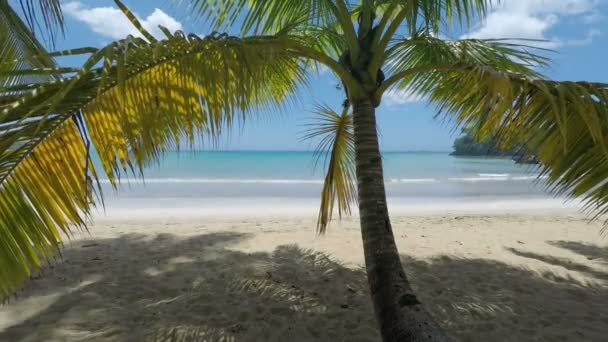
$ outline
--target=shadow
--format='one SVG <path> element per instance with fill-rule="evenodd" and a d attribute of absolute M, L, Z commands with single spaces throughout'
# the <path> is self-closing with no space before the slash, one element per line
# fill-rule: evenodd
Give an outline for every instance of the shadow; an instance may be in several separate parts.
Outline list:
<path fill-rule="evenodd" d="M 291 245 L 279 246 L 271 253 L 246 253 L 230 250 L 231 246 L 249 237 L 245 234 L 224 233 L 203 235 L 182 239 L 166 233 L 156 236 L 127 235 L 113 239 L 100 239 L 73 245 L 64 252 L 64 260 L 38 280 L 29 283 L 13 304 L 26 303 L 20 308 L 26 307 L 29 300 L 37 302 L 43 309 L 26 315 L 15 324 L 2 330 L 0 309 L 0 341 L 229 341 L 362 341 L 379 340 L 363 272 L 349 269 L 321 254 Z"/>
<path fill-rule="evenodd" d="M 608 329 L 608 287 L 583 283 L 572 277 L 565 277 L 549 272 L 538 272 L 496 261 L 484 259 L 467 259 L 442 256 L 426 260 L 402 257 L 412 283 L 421 301 L 427 305 L 435 317 L 450 334 L 458 340 L 467 341 L 606 341 Z"/>
<path fill-rule="evenodd" d="M 364 273 L 361 269 L 350 269 L 321 253 L 302 249 L 295 245 L 278 246 L 272 253 L 246 253 L 234 250 L 236 244 L 250 238 L 248 234 L 218 233 L 181 238 L 166 233 L 154 236 L 126 235 L 117 238 L 78 242 L 64 251 L 64 261 L 47 270 L 44 277 L 30 282 L 13 303 L 0 309 L 0 341 L 197 341 L 220 342 L 265 341 L 379 341 Z M 442 257 L 422 260 L 404 256 L 403 260 L 413 285 L 421 300 L 455 339 L 465 341 L 604 341 L 608 327 L 608 288 L 585 284 L 547 272 L 542 274 L 491 260 Z M 3 310 L 12 319 L 2 327 Z"/>
<path fill-rule="evenodd" d="M 522 257 L 534 259 L 541 261 L 554 266 L 559 266 L 571 271 L 576 271 L 587 275 L 600 280 L 608 280 L 608 273 L 599 271 L 593 268 L 583 264 L 578 263 L 566 258 L 562 258 L 548 255 L 543 255 L 531 252 L 524 251 L 514 248 L 506 248 L 507 250 L 516 255 Z"/>
<path fill-rule="evenodd" d="M 608 247 L 601 247 L 596 245 L 590 244 L 586 244 L 581 242 L 573 241 L 561 241 L 548 241 L 547 243 L 553 246 L 558 247 L 569 250 L 573 252 L 581 255 L 585 257 L 589 260 L 597 260 L 608 264 Z"/>

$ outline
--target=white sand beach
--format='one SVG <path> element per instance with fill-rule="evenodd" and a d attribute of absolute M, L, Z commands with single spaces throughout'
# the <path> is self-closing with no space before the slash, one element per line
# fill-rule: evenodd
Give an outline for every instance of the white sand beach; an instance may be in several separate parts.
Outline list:
<path fill-rule="evenodd" d="M 313 218 L 197 218 L 193 216 L 184 219 L 151 217 L 99 218 L 87 234 L 79 234 L 64 248 L 63 257 L 33 279 L 6 305 L 0 307 L 0 341 L 379 341 L 362 267 L 363 257 L 357 218 L 350 218 L 331 226 L 325 237 L 315 237 Z M 581 216 L 571 211 L 538 213 L 393 215 L 394 230 L 407 272 L 421 300 L 454 338 L 463 341 L 605 341 L 608 330 L 608 240 L 600 235 L 601 223 L 589 223 Z"/>

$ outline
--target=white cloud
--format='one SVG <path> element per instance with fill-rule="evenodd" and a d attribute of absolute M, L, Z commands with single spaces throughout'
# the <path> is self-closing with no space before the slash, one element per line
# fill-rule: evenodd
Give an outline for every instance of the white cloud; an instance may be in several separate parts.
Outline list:
<path fill-rule="evenodd" d="M 583 21 L 590 21 L 584 17 L 594 14 L 599 0 L 506 0 L 495 6 L 478 28 L 469 33 L 464 37 L 485 39 L 492 38 L 504 38 L 546 40 L 546 42 L 525 42 L 525 44 L 548 48 L 554 48 L 566 44 L 558 38 L 548 36 L 547 31 L 557 25 L 561 18 L 568 16 L 583 16 Z M 586 41 L 589 37 L 582 39 Z"/>
<path fill-rule="evenodd" d="M 114 7 L 88 7 L 79 2 L 75 1 L 67 3 L 63 7 L 65 13 L 69 16 L 88 25 L 93 31 L 105 37 L 116 39 L 122 39 L 129 35 L 140 37 L 142 36 L 139 32 L 119 9 Z M 157 8 L 143 20 L 137 13 L 136 15 L 143 27 L 156 37 L 164 37 L 158 26 L 164 26 L 172 32 L 183 29 L 181 23 L 161 10 Z"/>
<path fill-rule="evenodd" d="M 598 5 L 599 1 L 597 0 L 505 0 L 495 9 L 502 10 L 516 11 L 536 14 L 544 14 L 573 15 L 581 14 L 591 10 Z"/>
<path fill-rule="evenodd" d="M 547 42 L 541 42 L 535 44 L 550 47 L 556 43 L 546 37 L 545 32 L 550 28 L 556 24 L 558 19 L 555 15 L 549 15 L 543 18 L 528 15 L 520 13 L 506 12 L 497 11 L 489 14 L 484 23 L 479 29 L 466 36 L 470 38 L 478 38 L 482 39 L 501 38 L 527 39 L 542 40 L 547 40 Z"/>
<path fill-rule="evenodd" d="M 388 91 L 383 95 L 383 100 L 386 105 L 390 106 L 399 105 L 403 105 L 409 103 L 415 103 L 424 101 L 425 97 L 410 90 L 406 89 L 392 89 Z"/>

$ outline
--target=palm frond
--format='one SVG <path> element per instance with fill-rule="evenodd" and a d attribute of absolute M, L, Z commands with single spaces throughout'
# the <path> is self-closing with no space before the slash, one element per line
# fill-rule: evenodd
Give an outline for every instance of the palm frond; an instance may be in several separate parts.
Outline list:
<path fill-rule="evenodd" d="M 492 65 L 501 70 L 507 70 L 519 73 L 531 73 L 533 67 L 544 67 L 548 65 L 549 59 L 540 53 L 549 51 L 544 49 L 528 45 L 526 39 L 518 42 L 502 39 L 473 39 L 445 40 L 436 37 L 426 30 L 419 30 L 409 38 L 395 40 L 385 54 L 384 59 L 393 73 L 409 68 L 416 67 L 423 63 L 429 64 L 463 62 L 481 63 L 485 65 Z"/>
<path fill-rule="evenodd" d="M 2 131 L 2 164 L 0 168 L 2 183 L 0 190 L 0 297 L 5 297 L 18 287 L 28 275 L 42 266 L 43 261 L 53 256 L 59 250 L 62 234 L 69 234 L 73 227 L 84 228 L 84 216 L 88 215 L 88 209 L 94 201 L 89 180 L 85 172 L 88 161 L 87 145 L 83 142 L 81 133 L 74 122 L 53 118 L 44 123 L 43 127 L 39 127 L 35 124 L 27 124 L 8 132 Z M 24 140 L 36 130 L 39 136 L 46 135 L 46 139 L 37 139 L 36 149 L 27 152 L 35 140 Z M 7 149 L 5 144 L 10 141 L 15 142 Z"/>
<path fill-rule="evenodd" d="M 373 8 L 375 16 L 378 18 L 385 14 L 387 10 L 391 8 L 391 5 L 394 5 L 394 9 L 393 7 L 392 10 L 403 7 L 403 2 L 398 2 L 392 3 L 392 0 L 377 0 L 373 2 Z M 362 12 L 362 4 L 358 3 L 352 7 L 350 12 L 351 14 L 351 18 L 353 21 L 358 19 Z M 394 13 L 393 15 L 390 17 L 394 17 Z"/>
<path fill-rule="evenodd" d="M 305 37 L 308 47 L 320 53 L 329 57 L 336 61 L 340 58 L 340 56 L 347 48 L 347 43 L 343 35 L 338 32 L 335 27 L 318 27 L 296 30 L 298 36 Z"/>
<path fill-rule="evenodd" d="M 382 17 L 379 23 L 380 32 L 384 32 L 380 48 L 381 52 L 385 49 L 404 23 L 407 29 L 407 33 L 411 35 L 422 28 L 428 32 L 439 33 L 443 26 L 450 28 L 454 24 L 469 25 L 472 19 L 478 20 L 485 17 L 493 2 L 492 0 L 417 0 L 411 1 L 389 0 L 381 0 L 377 6 L 382 10 Z"/>
<path fill-rule="evenodd" d="M 419 32 L 410 38 L 398 40 L 386 51 L 384 58 L 388 75 L 386 82 L 378 89 L 378 96 L 388 88 L 394 85 L 401 89 L 406 89 L 418 95 L 424 95 L 429 94 L 439 81 L 436 77 L 441 77 L 441 71 L 451 70 L 454 65 L 477 65 L 491 68 L 495 70 L 514 73 L 528 77 L 539 77 L 543 76 L 536 69 L 548 66 L 548 58 L 542 55 L 545 50 L 526 45 L 503 40 L 466 39 L 450 41 L 437 38 L 423 30 Z"/>
<path fill-rule="evenodd" d="M 58 249 L 63 233 L 68 233 L 73 225 L 84 227 L 85 220 L 99 193 L 94 190 L 97 173 L 91 162 L 91 149 L 95 148 L 104 172 L 114 185 L 129 172 L 138 173 L 147 164 L 156 160 L 163 151 L 176 147 L 183 139 L 192 144 L 198 137 L 214 139 L 222 130 L 236 122 L 247 119 L 255 110 L 272 110 L 279 107 L 305 80 L 304 67 L 298 56 L 284 46 L 293 46 L 294 42 L 289 36 L 263 37 L 239 39 L 225 35 L 214 35 L 202 38 L 177 32 L 155 43 L 132 37 L 111 44 L 94 52 L 79 72 L 69 77 L 42 83 L 2 87 L 0 92 L 0 297 L 8 295 Z M 29 74 L 27 70 L 19 70 L 20 74 Z M 40 75 L 41 70 L 28 70 Z"/>
<path fill-rule="evenodd" d="M 61 0 L 19 0 L 20 5 L 25 19 L 30 31 L 35 35 L 37 30 L 41 31 L 40 36 L 47 37 L 53 46 L 56 34 L 59 32 L 63 33 L 64 29 L 64 19 L 61 7 Z M 3 3 L 7 3 L 9 1 L 2 1 Z"/>
<path fill-rule="evenodd" d="M 419 0 L 412 1 L 413 5 L 406 19 L 410 32 L 413 32 L 421 25 L 434 32 L 439 32 L 442 25 L 451 25 L 455 23 L 459 24 L 470 25 L 471 21 L 485 17 L 492 4 L 500 1 L 484 0 Z"/>
<path fill-rule="evenodd" d="M 157 42 L 156 38 L 149 32 L 145 29 L 139 20 L 136 16 L 122 1 L 118 0 L 114 0 L 115 3 L 127 18 L 140 33 L 150 42 Z"/>
<path fill-rule="evenodd" d="M 327 26 L 336 21 L 338 10 L 334 1 L 330 0 L 237 0 L 233 1 L 215 0 L 193 0 L 189 2 L 204 20 L 208 20 L 215 27 L 219 29 L 226 29 L 238 19 L 241 23 L 241 29 L 242 33 L 272 34 L 288 26 L 294 26 L 302 28 L 307 28 L 321 26 Z"/>
<path fill-rule="evenodd" d="M 327 106 L 318 105 L 315 111 L 317 123 L 310 124 L 303 139 L 319 140 L 316 150 L 316 165 L 324 157 L 324 167 L 327 169 L 321 194 L 321 202 L 317 224 L 317 230 L 319 234 L 324 234 L 331 219 L 334 211 L 334 207 L 337 201 L 337 210 L 340 217 L 344 214 L 351 215 L 351 204 L 357 202 L 357 197 L 355 169 L 355 155 L 352 116 L 347 106 L 340 115 Z"/>
<path fill-rule="evenodd" d="M 27 26 L 6 1 L 0 1 L 0 87 L 34 82 L 37 76 L 26 77 L 17 73 L 8 78 L 7 73 L 17 70 L 39 68 L 56 68 L 55 63 Z"/>
<path fill-rule="evenodd" d="M 479 139 L 494 137 L 507 149 L 516 146 L 526 146 L 522 153 L 534 154 L 541 162 L 542 176 L 548 176 L 547 181 L 551 189 L 557 193 L 583 198 L 586 204 L 585 208 L 594 212 L 596 218 L 608 213 L 608 184 L 605 172 L 608 168 L 608 85 L 599 83 L 577 82 L 561 82 L 543 79 L 536 67 L 547 65 L 547 59 L 534 53 L 533 48 L 502 40 L 474 40 L 444 41 L 427 35 L 414 37 L 396 43 L 387 53 L 390 75 L 380 91 L 396 84 L 398 88 L 408 90 L 418 95 L 427 96 L 430 102 L 438 105 L 438 112 L 454 118 L 457 123 L 474 129 L 474 136 Z"/>
<path fill-rule="evenodd" d="M 429 99 L 438 104 L 438 112 L 453 115 L 457 122 L 475 130 L 477 138 L 495 136 L 505 149 L 524 144 L 523 154 L 537 157 L 541 164 L 541 176 L 548 176 L 547 181 L 550 189 L 557 193 L 582 198 L 588 211 L 594 213 L 594 220 L 608 213 L 608 123 L 608 84 L 581 82 L 563 82 L 526 77 L 508 72 L 500 72 L 487 67 L 462 65 L 442 74 Z"/>

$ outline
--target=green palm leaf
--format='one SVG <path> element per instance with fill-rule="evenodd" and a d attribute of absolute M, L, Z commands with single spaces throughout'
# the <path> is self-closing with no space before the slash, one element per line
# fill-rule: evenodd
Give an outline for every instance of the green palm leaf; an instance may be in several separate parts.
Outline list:
<path fill-rule="evenodd" d="M 422 19 L 421 25 L 425 26 L 428 31 L 436 32 L 440 32 L 442 25 L 451 25 L 454 23 L 469 24 L 472 19 L 476 19 L 483 18 L 492 4 L 501 1 L 481 0 L 419 0 L 413 1 L 414 5 L 412 14 L 407 17 L 408 26 L 410 27 L 410 32 L 414 32 L 417 28 L 416 24 Z"/>
<path fill-rule="evenodd" d="M 317 163 L 324 157 L 324 166 L 327 170 L 321 194 L 321 201 L 317 224 L 317 230 L 319 234 L 324 234 L 333 214 L 336 201 L 339 216 L 351 214 L 351 205 L 357 201 L 355 166 L 355 158 L 352 113 L 348 112 L 349 108 L 344 108 L 340 115 L 335 112 L 327 106 L 316 106 L 316 123 L 310 124 L 303 139 L 319 140 L 316 150 L 317 158 Z"/>
<path fill-rule="evenodd" d="M 178 32 L 162 40 L 151 42 L 131 37 L 111 44 L 93 53 L 82 70 L 72 77 L 44 83 L 3 87 L 0 105 L 0 295 L 7 295 L 59 248 L 62 233 L 69 233 L 72 226 L 83 227 L 91 205 L 95 203 L 94 179 L 98 176 L 90 161 L 90 148 L 95 148 L 108 177 L 114 185 L 129 170 L 137 172 L 167 149 L 175 148 L 183 140 L 191 144 L 199 137 L 216 138 L 220 132 L 238 121 L 245 120 L 255 109 L 275 109 L 305 81 L 303 63 L 286 47 L 295 42 L 290 36 L 239 39 L 223 35 L 215 35 L 203 38 Z M 14 73 L 27 74 L 27 70 L 19 70 Z M 33 74 L 40 74 L 40 70 L 29 70 Z"/>
<path fill-rule="evenodd" d="M 240 0 L 227 2 L 222 0 L 193 0 L 188 2 L 192 9 L 215 28 L 219 30 L 230 30 L 231 25 L 238 21 L 241 33 L 245 35 L 259 35 L 274 34 L 286 31 L 303 38 L 309 41 L 308 47 L 319 53 L 337 60 L 346 48 L 357 49 L 357 40 L 352 22 L 350 9 L 344 0 L 335 1 L 329 0 L 312 0 L 298 1 L 290 0 L 286 1 L 280 0 L 261 1 Z"/>
<path fill-rule="evenodd" d="M 524 145 L 526 149 L 521 153 L 533 153 L 542 163 L 541 176 L 548 176 L 548 183 L 554 191 L 577 197 L 581 196 L 586 203 L 586 209 L 594 211 L 596 218 L 608 212 L 608 189 L 605 181 L 608 164 L 604 167 L 608 151 L 606 127 L 608 122 L 607 84 L 581 82 L 562 82 L 545 80 L 535 68 L 547 65 L 547 59 L 534 53 L 534 48 L 501 40 L 474 40 L 444 41 L 428 35 L 417 35 L 409 39 L 398 41 L 385 53 L 391 75 L 378 91 L 382 92 L 392 86 L 428 97 L 431 102 L 437 104 L 439 112 L 454 118 L 457 123 L 473 129 L 476 137 L 480 139 L 495 137 L 507 148 Z"/>
<path fill-rule="evenodd" d="M 29 77 L 17 74 L 8 77 L 7 73 L 16 70 L 38 68 L 56 68 L 55 63 L 27 26 L 6 1 L 0 1 L 0 86 L 7 86 L 17 84 L 32 83 L 41 77 L 32 75 Z"/>
<path fill-rule="evenodd" d="M 290 0 L 286 1 L 278 0 L 237 0 L 233 1 L 213 0 L 191 0 L 190 5 L 216 28 L 223 29 L 227 28 L 238 19 L 242 20 L 241 29 L 242 33 L 252 33 L 263 34 L 274 33 L 291 24 L 301 28 L 327 26 L 336 21 L 340 12 L 335 0 Z M 336 1 L 343 4 L 343 0 Z"/>
<path fill-rule="evenodd" d="M 39 27 L 41 21 L 44 26 L 51 39 L 52 39 L 57 29 L 63 31 L 64 25 L 64 20 L 61 8 L 60 0 L 19 0 L 20 6 L 23 10 L 23 14 L 32 32 L 35 32 L 36 27 Z"/>
<path fill-rule="evenodd" d="M 388 88 L 394 85 L 401 89 L 406 89 L 421 94 L 427 94 L 437 85 L 443 72 L 451 70 L 455 65 L 476 65 L 489 67 L 495 70 L 515 73 L 529 77 L 539 77 L 543 76 L 536 69 L 548 66 L 548 58 L 540 54 L 547 51 L 534 47 L 503 40 L 491 40 L 467 39 L 450 41 L 437 38 L 426 32 L 417 32 L 412 38 L 397 40 L 385 53 L 383 59 L 386 65 L 389 76 L 384 84 L 380 86 L 377 92 L 377 97 Z"/>
<path fill-rule="evenodd" d="M 7 36 L 7 32 L 17 33 L 22 36 L 24 43 L 29 44 L 30 39 L 36 40 L 36 45 L 39 39 L 53 47 L 58 32 L 64 33 L 64 19 L 61 8 L 60 0 L 25 0 L 13 1 L 12 7 L 7 0 L 0 0 L 0 37 L 3 38 Z M 11 43 L 5 45 L 8 41 L 3 39 L 1 40 L 3 47 Z M 17 15 L 16 7 L 20 8 L 21 17 Z"/>
<path fill-rule="evenodd" d="M 432 91 L 431 100 L 438 104 L 438 112 L 454 115 L 457 122 L 473 128 L 480 139 L 494 135 L 506 149 L 524 143 L 527 148 L 521 152 L 538 157 L 541 164 L 541 176 L 548 176 L 548 183 L 555 192 L 583 198 L 586 209 L 594 213 L 594 219 L 608 213 L 608 185 L 606 181 L 608 172 L 608 84 L 581 82 L 561 82 L 539 79 L 530 79 L 514 73 L 496 71 L 489 68 L 463 66 L 442 76 L 440 84 Z"/>
<path fill-rule="evenodd" d="M 444 25 L 448 29 L 455 23 L 468 25 L 472 19 L 481 19 L 485 17 L 492 4 L 492 0 L 415 0 L 411 1 L 389 0 L 376 1 L 376 11 L 383 14 L 378 24 L 379 30 L 379 34 L 375 39 L 379 44 L 377 51 L 374 53 L 382 53 L 396 36 L 404 21 L 407 30 L 406 34 L 411 35 L 422 29 L 429 33 L 439 33 Z"/>

